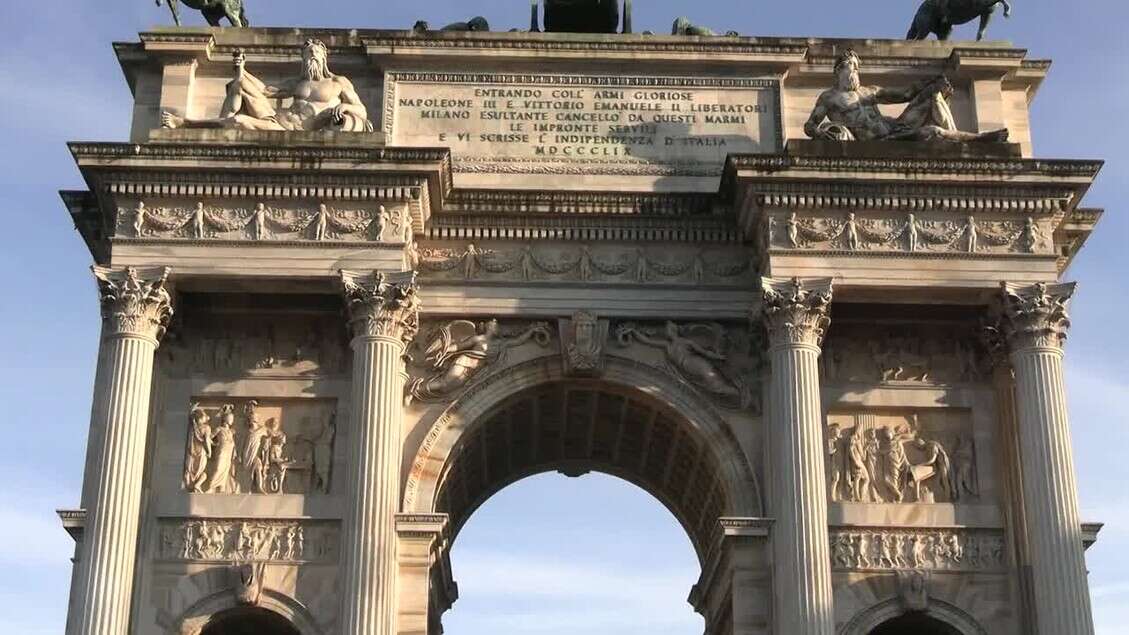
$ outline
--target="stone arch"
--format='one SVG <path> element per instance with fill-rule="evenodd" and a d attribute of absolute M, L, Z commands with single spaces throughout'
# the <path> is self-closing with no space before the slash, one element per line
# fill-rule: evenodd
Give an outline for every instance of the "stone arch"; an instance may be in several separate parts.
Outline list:
<path fill-rule="evenodd" d="M 213 617 L 222 613 L 243 608 L 236 600 L 235 595 L 229 587 L 201 598 L 190 606 L 180 615 L 174 619 L 166 631 L 167 635 L 200 635 Z M 293 628 L 301 635 L 325 635 L 325 631 L 319 627 L 307 608 L 290 596 L 264 587 L 257 608 L 273 613 L 288 621 Z"/>
<path fill-rule="evenodd" d="M 892 598 L 876 605 L 858 614 L 840 630 L 839 635 L 867 635 L 885 623 L 908 613 L 897 598 Z M 941 600 L 930 598 L 928 608 L 921 613 L 956 630 L 963 635 L 988 635 L 986 630 L 968 613 L 956 606 Z"/>
<path fill-rule="evenodd" d="M 247 606 L 222 611 L 210 617 L 202 629 L 201 635 L 301 635 L 288 619 L 273 611 L 255 606 Z"/>
<path fill-rule="evenodd" d="M 708 400 L 687 385 L 657 369 L 628 358 L 608 356 L 604 374 L 599 379 L 578 379 L 565 376 L 559 355 L 536 358 L 504 368 L 474 384 L 434 419 L 417 452 L 405 484 L 403 510 L 408 513 L 449 512 L 453 536 L 474 509 L 498 490 L 523 477 L 546 471 L 601 471 L 635 483 L 659 499 L 686 528 L 700 558 L 704 558 L 714 537 L 719 533 L 718 516 L 760 517 L 763 510 L 760 488 L 754 470 L 727 422 Z M 684 455 L 689 451 L 700 463 L 690 467 L 695 482 L 715 478 L 717 482 L 709 495 L 716 497 L 716 504 L 707 509 L 711 500 L 694 501 L 702 510 L 687 504 L 686 489 L 679 493 L 658 486 L 645 469 L 636 469 L 590 454 L 561 452 L 554 461 L 551 454 L 509 467 L 507 472 L 487 481 L 450 515 L 452 501 L 443 488 L 460 467 L 467 445 L 485 437 L 490 421 L 536 396 L 560 405 L 563 413 L 578 400 L 593 409 L 588 434 L 596 436 L 596 413 L 601 407 L 618 407 L 625 413 L 635 408 L 676 432 L 682 447 L 670 451 L 662 468 L 668 482 L 671 471 L 685 468 Z M 618 425 L 626 427 L 629 421 L 624 414 Z"/>

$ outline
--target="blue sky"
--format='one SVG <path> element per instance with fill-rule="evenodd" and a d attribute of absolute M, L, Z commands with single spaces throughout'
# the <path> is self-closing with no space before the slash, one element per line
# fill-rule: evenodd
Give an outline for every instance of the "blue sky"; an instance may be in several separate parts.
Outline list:
<path fill-rule="evenodd" d="M 131 101 L 109 42 L 135 39 L 137 31 L 170 21 L 167 10 L 148 0 L 50 0 L 0 4 L 4 51 L 0 59 L 0 179 L 4 225 L 0 263 L 6 282 L 0 311 L 0 401 L 6 423 L 0 463 L 0 632 L 33 635 L 62 633 L 71 547 L 52 510 L 77 504 L 88 419 L 98 330 L 96 301 L 86 252 L 55 192 L 83 185 L 63 142 L 69 140 L 125 140 Z M 1012 19 L 997 18 L 990 33 L 1056 62 L 1033 107 L 1035 152 L 1046 158 L 1104 158 L 1109 163 L 1086 202 L 1108 213 L 1067 277 L 1081 282 L 1073 308 L 1074 325 L 1068 350 L 1068 380 L 1083 517 L 1108 523 L 1088 558 L 1099 634 L 1125 633 L 1129 618 L 1129 349 L 1125 336 L 1128 221 L 1121 202 L 1125 200 L 1129 42 L 1122 29 L 1129 19 L 1126 3 L 1103 0 L 1017 0 Z M 692 549 L 672 516 L 647 494 L 610 477 L 590 476 L 577 480 L 549 474 L 518 483 L 495 496 L 473 516 L 455 546 L 455 566 L 463 597 L 446 619 L 448 634 L 489 633 L 700 633 L 701 623 L 684 601 L 698 571 Z M 636 28 L 665 32 L 675 16 L 686 14 L 699 23 L 752 35 L 901 37 L 917 5 L 914 0 L 868 0 L 864 2 L 736 3 L 731 0 L 636 0 Z M 261 26 L 408 27 L 419 18 L 437 25 L 482 13 L 498 31 L 528 25 L 527 0 L 337 1 L 247 0 L 251 21 Z M 194 12 L 185 11 L 187 24 L 203 23 Z M 974 27 L 960 28 L 958 37 L 971 37 Z M 514 560 L 534 565 L 519 573 Z"/>

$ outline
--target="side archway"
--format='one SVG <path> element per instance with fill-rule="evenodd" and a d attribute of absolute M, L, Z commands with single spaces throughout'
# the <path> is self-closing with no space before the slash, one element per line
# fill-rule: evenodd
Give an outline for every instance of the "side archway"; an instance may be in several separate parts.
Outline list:
<path fill-rule="evenodd" d="M 928 610 L 911 612 L 906 611 L 899 600 L 891 599 L 874 606 L 856 616 L 840 631 L 840 635 L 898 635 L 902 633 L 909 635 L 988 635 L 986 630 L 968 613 L 953 605 L 930 597 Z"/>
<path fill-rule="evenodd" d="M 211 617 L 202 629 L 200 635 L 301 635 L 289 620 L 274 612 L 258 607 L 241 607 L 224 611 Z"/>
<path fill-rule="evenodd" d="M 472 386 L 433 421 L 416 454 L 405 486 L 403 510 L 409 514 L 447 513 L 452 537 L 477 506 L 503 487 L 529 475 L 556 469 L 570 475 L 598 470 L 630 481 L 657 497 L 685 527 L 702 561 L 719 533 L 717 519 L 723 516 L 760 517 L 763 509 L 758 481 L 751 465 L 731 429 L 712 404 L 683 383 L 653 368 L 622 357 L 609 356 L 604 375 L 597 380 L 565 377 L 558 355 L 523 362 L 499 371 Z"/>
<path fill-rule="evenodd" d="M 239 604 L 230 588 L 214 592 L 196 601 L 171 623 L 167 631 L 168 635 L 229 635 L 228 630 L 215 630 L 219 628 L 237 628 L 246 623 L 255 626 L 273 625 L 278 628 L 277 635 L 322 635 L 326 632 L 318 626 L 306 607 L 288 595 L 269 589 L 263 589 L 258 606 L 250 607 Z M 276 630 L 251 631 L 263 635 L 276 635 Z M 240 635 L 240 630 L 234 630 L 230 635 Z M 289 630 L 284 629 L 283 625 L 289 626 Z"/>

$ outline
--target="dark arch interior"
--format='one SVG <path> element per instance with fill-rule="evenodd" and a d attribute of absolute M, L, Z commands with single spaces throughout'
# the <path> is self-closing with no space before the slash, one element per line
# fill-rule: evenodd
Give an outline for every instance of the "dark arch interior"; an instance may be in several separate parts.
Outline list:
<path fill-rule="evenodd" d="M 299 631 L 285 618 L 269 610 L 258 608 L 238 608 L 222 612 L 212 617 L 202 631 L 200 635 L 300 635 Z"/>
<path fill-rule="evenodd" d="M 947 624 L 921 613 L 908 613 L 883 623 L 871 631 L 869 635 L 962 635 L 958 630 Z"/>
<path fill-rule="evenodd" d="M 591 470 L 614 475 L 642 487 L 666 505 L 686 529 L 701 559 L 717 532 L 717 521 L 729 507 L 729 498 L 714 455 L 705 441 L 681 416 L 648 395 L 598 382 L 558 382 L 519 392 L 484 416 L 460 441 L 439 486 L 437 511 L 448 513 L 455 535 L 472 512 L 496 491 L 526 476 L 556 470 L 573 477 Z"/>

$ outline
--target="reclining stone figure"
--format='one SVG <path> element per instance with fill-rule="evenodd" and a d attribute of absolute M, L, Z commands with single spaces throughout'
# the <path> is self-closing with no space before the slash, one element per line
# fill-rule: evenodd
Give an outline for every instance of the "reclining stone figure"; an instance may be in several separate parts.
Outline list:
<path fill-rule="evenodd" d="M 481 16 L 476 16 L 465 22 L 457 22 L 446 25 L 439 30 L 443 31 L 470 32 L 487 32 L 491 29 L 486 18 Z M 413 31 L 420 32 L 432 31 L 427 21 L 421 20 L 416 22 L 413 27 Z"/>
<path fill-rule="evenodd" d="M 331 73 L 327 66 L 328 50 L 322 42 L 310 39 L 306 41 L 302 49 L 303 73 L 278 87 L 270 86 L 246 70 L 244 54 L 238 50 L 234 56 L 235 77 L 227 86 L 227 94 L 218 117 L 213 119 L 189 119 L 167 111 L 161 114 L 162 125 L 167 128 L 222 128 L 277 131 L 313 131 L 328 130 L 358 132 L 373 132 L 373 126 L 367 117 L 367 111 L 351 82 L 347 78 Z M 291 99 L 290 105 L 282 110 L 274 108 L 274 100 Z"/>
<path fill-rule="evenodd" d="M 860 58 L 852 51 L 848 50 L 839 56 L 834 67 L 836 86 L 820 95 L 812 112 L 804 127 L 805 132 L 810 138 L 844 141 L 890 140 L 972 142 L 1007 142 L 1009 133 L 1007 129 L 981 133 L 964 132 L 957 129 L 948 101 L 953 91 L 951 83 L 943 76 L 902 89 L 895 89 L 861 85 L 859 74 Z M 906 109 L 897 118 L 882 115 L 878 105 L 907 103 Z"/>
<path fill-rule="evenodd" d="M 719 35 L 710 28 L 693 24 L 687 17 L 680 17 L 675 19 L 672 28 L 671 35 L 702 36 L 715 36 Z M 738 36 L 739 33 L 731 30 L 725 33 L 726 36 Z"/>

